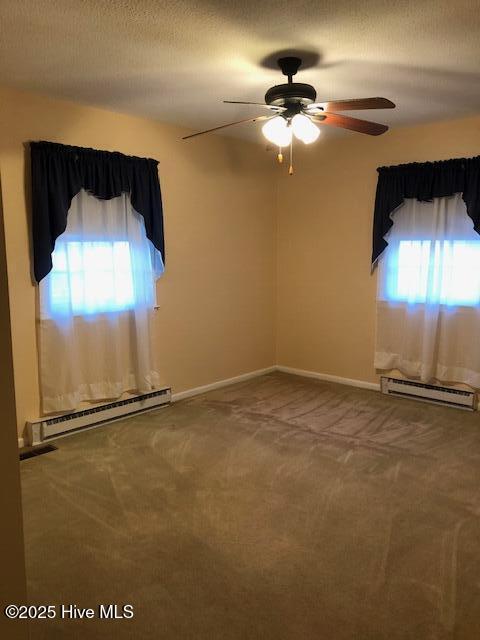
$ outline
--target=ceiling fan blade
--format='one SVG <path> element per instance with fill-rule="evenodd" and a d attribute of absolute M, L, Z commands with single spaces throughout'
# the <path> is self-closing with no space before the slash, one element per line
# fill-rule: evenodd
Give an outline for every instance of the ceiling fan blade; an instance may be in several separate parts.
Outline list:
<path fill-rule="evenodd" d="M 272 105 L 268 105 L 264 103 L 251 102 L 243 101 L 235 101 L 225 100 L 222 102 L 229 104 L 253 105 L 260 106 L 268 109 L 274 111 L 284 111 L 286 107 Z"/>
<path fill-rule="evenodd" d="M 396 105 L 388 99 L 380 97 L 372 97 L 374 98 L 354 99 L 322 102 L 311 104 L 306 107 L 307 111 L 313 111 L 317 109 L 327 111 L 341 111 L 354 110 L 377 109 L 395 108 Z"/>
<path fill-rule="evenodd" d="M 212 132 L 242 123 L 259 121 L 260 120 L 267 120 L 274 117 L 270 115 L 263 115 L 261 116 L 257 116 L 253 118 L 242 119 L 242 120 L 222 125 L 206 130 L 194 133 L 183 137 L 182 139 L 184 140 L 201 135 Z"/>
<path fill-rule="evenodd" d="M 370 135 L 380 135 L 387 131 L 389 127 L 386 125 L 382 124 L 333 113 L 324 112 L 320 115 L 309 115 L 312 121 L 337 127 L 343 128 Z"/>

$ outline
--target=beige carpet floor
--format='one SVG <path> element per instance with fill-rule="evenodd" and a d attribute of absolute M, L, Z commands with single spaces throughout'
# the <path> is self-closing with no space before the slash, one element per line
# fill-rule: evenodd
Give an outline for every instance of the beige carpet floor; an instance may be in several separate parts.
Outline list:
<path fill-rule="evenodd" d="M 246 640 L 477 640 L 480 636 L 480 416 L 472 413 L 386 397 L 378 393 L 276 373 L 178 403 L 167 408 L 58 440 L 58 451 L 21 462 L 29 592 L 31 602 L 96 608 L 99 603 L 132 604 L 135 618 L 129 620 L 42 620 L 31 624 L 31 639 Z"/>

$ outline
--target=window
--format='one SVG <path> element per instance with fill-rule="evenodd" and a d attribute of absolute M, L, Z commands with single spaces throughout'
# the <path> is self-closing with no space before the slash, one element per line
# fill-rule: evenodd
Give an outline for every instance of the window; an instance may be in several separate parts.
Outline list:
<path fill-rule="evenodd" d="M 55 233 L 48 236 L 51 260 L 40 260 L 36 266 L 40 273 L 47 272 L 39 281 L 38 318 L 37 322 L 42 405 L 43 413 L 73 411 L 85 401 L 97 401 L 120 397 L 124 391 L 146 393 L 160 386 L 155 345 L 155 317 L 156 281 L 163 271 L 162 254 L 147 237 L 144 216 L 133 207 L 130 193 L 124 192 L 117 196 L 100 198 L 82 189 L 71 200 L 63 229 L 62 219 L 55 221 Z M 91 169 L 92 175 L 112 182 L 100 189 L 102 193 L 118 188 L 117 161 L 108 172 L 102 162 L 99 169 Z M 50 243 L 54 236 L 55 242 L 52 252 Z"/>
<path fill-rule="evenodd" d="M 435 198 L 430 203 L 409 199 L 393 214 L 394 225 L 386 237 L 388 244 L 380 259 L 378 267 L 378 290 L 376 315 L 375 368 L 382 370 L 397 369 L 410 378 L 417 378 L 424 382 L 436 381 L 461 382 L 474 387 L 480 386 L 480 342 L 478 328 L 480 324 L 480 235 L 473 229 L 473 222 L 467 214 L 461 193 L 449 197 Z"/>
<path fill-rule="evenodd" d="M 57 238 L 52 256 L 52 269 L 40 284 L 40 317 L 46 320 L 59 320 L 63 324 L 74 317 L 82 316 L 92 322 L 100 315 L 137 311 L 141 308 L 153 309 L 156 301 L 155 282 L 163 270 L 163 262 L 160 254 L 146 237 L 143 218 L 132 208 L 129 198 L 126 194 L 107 200 L 98 199 L 82 190 L 72 201 L 65 231 Z"/>
<path fill-rule="evenodd" d="M 52 314 L 62 314 L 68 312 L 79 315 L 116 311 L 133 308 L 135 301 L 132 272 L 131 248 L 128 241 L 93 241 L 89 242 L 75 241 L 58 242 L 52 257 L 53 267 L 50 276 L 49 299 L 48 303 Z"/>
<path fill-rule="evenodd" d="M 478 304 L 480 299 L 480 241 L 470 240 L 400 240 L 390 248 L 389 265 L 386 287 L 386 298 L 393 301 L 405 301 L 411 303 L 431 303 L 435 304 L 473 306 Z"/>

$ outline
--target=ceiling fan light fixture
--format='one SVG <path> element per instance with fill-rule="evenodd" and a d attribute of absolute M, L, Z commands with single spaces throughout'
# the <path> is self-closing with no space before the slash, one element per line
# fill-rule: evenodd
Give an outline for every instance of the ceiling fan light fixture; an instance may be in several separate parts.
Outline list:
<path fill-rule="evenodd" d="M 262 128 L 262 132 L 267 140 L 279 147 L 286 147 L 290 145 L 292 138 L 292 129 L 287 125 L 287 121 L 281 116 L 276 116 L 265 123 Z"/>
<path fill-rule="evenodd" d="M 269 111 L 269 115 L 261 114 L 187 135 L 182 139 L 187 139 L 221 130 L 241 123 L 266 121 L 262 128 L 263 136 L 278 148 L 277 158 L 279 163 L 283 163 L 283 148 L 289 147 L 289 175 L 293 175 L 293 147 L 294 137 L 306 144 L 311 144 L 317 140 L 324 125 L 337 127 L 373 136 L 381 135 L 389 129 L 386 125 L 337 113 L 337 111 L 348 111 L 395 108 L 395 104 L 386 98 L 380 97 L 358 98 L 316 102 L 317 95 L 314 87 L 308 84 L 292 81 L 303 61 L 295 56 L 286 56 L 278 59 L 278 64 L 283 74 L 287 76 L 289 82 L 270 87 L 265 94 L 264 103 L 245 101 L 223 101 L 230 104 L 256 105 Z M 322 127 L 316 126 L 317 121 Z"/>
<path fill-rule="evenodd" d="M 305 115 L 298 113 L 292 118 L 291 127 L 296 138 L 297 138 L 306 144 L 310 144 L 316 141 L 320 134 L 320 129 Z"/>

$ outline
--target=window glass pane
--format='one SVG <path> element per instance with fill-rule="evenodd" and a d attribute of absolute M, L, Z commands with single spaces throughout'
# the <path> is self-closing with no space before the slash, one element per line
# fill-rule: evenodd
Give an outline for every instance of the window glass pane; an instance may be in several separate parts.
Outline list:
<path fill-rule="evenodd" d="M 425 298 L 427 289 L 428 277 L 428 261 L 430 249 L 430 241 L 401 241 L 399 244 L 398 257 L 398 270 L 397 293 L 396 298 L 416 301 Z"/>
<path fill-rule="evenodd" d="M 67 256 L 65 244 L 57 241 L 54 252 L 52 254 L 53 271 L 60 271 L 65 272 L 67 269 Z"/>
<path fill-rule="evenodd" d="M 54 270 L 51 275 L 50 282 L 50 301 L 52 308 L 62 310 L 65 314 L 70 307 L 70 297 L 69 292 L 68 277 L 66 272 L 60 272 Z"/>
<path fill-rule="evenodd" d="M 67 250 L 68 262 L 67 269 L 70 273 L 82 270 L 82 243 L 78 242 L 68 242 L 66 245 Z"/>

